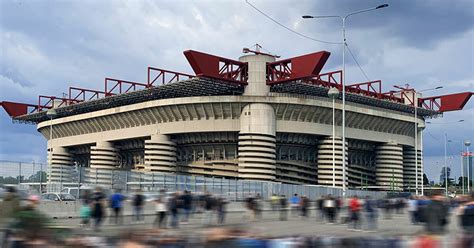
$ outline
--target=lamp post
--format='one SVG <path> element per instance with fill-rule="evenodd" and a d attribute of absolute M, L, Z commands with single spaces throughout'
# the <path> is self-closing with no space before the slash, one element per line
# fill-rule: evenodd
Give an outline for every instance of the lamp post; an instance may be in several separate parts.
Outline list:
<path fill-rule="evenodd" d="M 340 93 L 338 89 L 336 88 L 332 88 L 328 91 L 328 95 L 331 99 L 332 97 L 332 162 L 333 166 L 332 171 L 333 169 L 333 175 L 332 179 L 333 183 L 333 187 L 335 187 L 335 100 L 339 95 Z"/>
<path fill-rule="evenodd" d="M 470 191 L 470 187 L 471 181 L 470 183 L 471 177 L 470 179 L 471 173 L 471 169 L 472 171 L 471 165 L 472 167 L 470 159 L 471 157 L 469 153 L 469 147 L 471 144 L 472 143 L 468 140 L 467 139 L 464 143 L 464 144 L 466 147 L 467 156 L 466 160 L 467 168 L 467 180 L 468 178 L 467 186 L 467 190 L 468 194 Z"/>
<path fill-rule="evenodd" d="M 347 46 L 346 39 L 345 25 L 346 19 L 350 16 L 361 13 L 376 10 L 390 6 L 387 4 L 383 4 L 376 7 L 371 8 L 352 12 L 344 16 L 337 15 L 317 16 L 305 15 L 301 17 L 305 19 L 322 18 L 339 18 L 342 22 L 342 61 L 343 65 L 342 94 L 342 148 L 343 146 L 342 152 L 343 174 L 343 197 L 345 197 L 346 191 L 346 145 L 345 139 L 346 141 L 345 132 L 345 92 L 346 94 L 345 87 L 345 47 Z"/>
<path fill-rule="evenodd" d="M 50 125 L 49 144 L 49 167 L 51 171 L 52 169 L 52 162 L 53 150 L 52 152 L 53 146 L 52 144 L 53 140 L 53 127 L 52 123 L 53 119 L 57 116 L 57 113 L 55 109 L 52 108 L 48 110 L 46 114 L 47 116 L 50 120 Z M 62 178 L 62 174 L 61 172 L 61 176 Z M 61 181 L 62 183 L 62 179 L 61 177 Z"/>
<path fill-rule="evenodd" d="M 414 138 L 415 160 L 415 194 L 419 196 L 419 188 L 418 177 L 419 179 L 418 170 L 418 128 L 419 130 L 418 123 L 418 119 L 417 110 L 419 106 L 418 97 L 418 93 L 435 90 L 441 89 L 444 87 L 442 86 L 438 86 L 434 88 L 425 89 L 417 91 L 413 88 L 413 95 L 414 115 Z M 423 193 L 424 195 L 423 178 L 421 183 L 422 187 L 421 193 L 423 196 Z M 422 179 L 423 177 L 423 168 L 422 169 Z M 423 163 L 422 166 L 423 167 Z"/>
<path fill-rule="evenodd" d="M 447 137 L 447 133 L 445 133 L 445 139 L 444 156 L 444 162 L 445 176 L 444 174 L 445 180 L 445 196 L 448 197 L 448 183 L 447 166 L 447 143 L 452 141 L 450 140 L 448 140 Z"/>

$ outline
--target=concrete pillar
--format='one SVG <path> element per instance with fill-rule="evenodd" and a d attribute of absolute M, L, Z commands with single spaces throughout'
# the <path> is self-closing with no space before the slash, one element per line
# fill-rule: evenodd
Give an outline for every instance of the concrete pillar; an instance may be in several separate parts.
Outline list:
<path fill-rule="evenodd" d="M 333 141 L 332 136 L 329 136 L 320 140 L 318 148 L 318 163 L 317 167 L 318 173 L 318 185 L 333 186 Z M 334 147 L 335 161 L 335 187 L 342 187 L 343 183 L 343 174 L 342 151 L 343 149 L 341 137 L 335 137 Z M 347 169 L 348 153 L 346 148 L 346 167 Z M 348 184 L 347 175 L 346 176 L 346 185 Z M 346 146 L 347 148 L 347 141 Z"/>
<path fill-rule="evenodd" d="M 145 140 L 144 156 L 145 164 L 145 170 L 155 172 L 167 172 L 169 173 L 176 172 L 176 144 L 166 135 L 156 134 L 152 135 L 150 140 Z"/>
<path fill-rule="evenodd" d="M 49 168 L 48 179 L 49 183 L 68 183 L 72 182 L 72 177 L 74 170 L 72 156 L 68 151 L 67 148 L 61 147 L 53 147 L 52 152 L 48 152 L 48 160 Z"/>
<path fill-rule="evenodd" d="M 110 185 L 112 184 L 113 176 L 113 170 L 115 170 L 118 165 L 118 151 L 111 142 L 97 142 L 95 146 L 91 146 L 90 167 L 88 178 L 88 182 L 91 183 Z"/>
<path fill-rule="evenodd" d="M 416 176 L 415 165 L 416 167 L 415 160 L 415 151 L 414 147 L 410 146 L 403 146 L 403 178 L 404 188 L 411 191 L 415 191 L 416 187 Z M 422 164 L 422 151 L 418 149 L 418 186 L 420 190 L 423 181 Z"/>
<path fill-rule="evenodd" d="M 245 88 L 244 95 L 262 96 L 266 96 L 270 91 L 270 87 L 266 83 L 266 66 L 267 62 L 274 62 L 275 58 L 271 56 L 265 55 L 246 55 L 239 58 L 239 61 L 248 63 L 248 84 Z"/>
<path fill-rule="evenodd" d="M 386 190 L 400 190 L 403 186 L 403 150 L 402 146 L 395 143 L 385 143 L 380 145 L 376 149 L 376 185 Z"/>
<path fill-rule="evenodd" d="M 275 180 L 276 170 L 276 122 L 274 109 L 271 105 L 265 104 L 256 103 L 247 105 L 243 109 L 240 118 L 240 129 L 238 145 L 238 168 L 239 178 L 259 180 Z"/>

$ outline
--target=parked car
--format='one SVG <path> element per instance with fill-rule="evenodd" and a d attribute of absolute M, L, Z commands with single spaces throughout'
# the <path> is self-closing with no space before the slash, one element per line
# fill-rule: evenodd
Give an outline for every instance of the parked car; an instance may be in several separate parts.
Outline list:
<path fill-rule="evenodd" d="M 41 195 L 41 200 L 46 201 L 59 201 L 63 202 L 70 201 L 76 201 L 76 199 L 73 195 L 65 193 L 45 193 Z"/>

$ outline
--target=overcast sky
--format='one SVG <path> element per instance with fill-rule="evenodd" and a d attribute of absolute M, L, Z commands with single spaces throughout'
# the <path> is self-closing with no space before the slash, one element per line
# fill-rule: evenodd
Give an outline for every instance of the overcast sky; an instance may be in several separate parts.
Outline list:
<path fill-rule="evenodd" d="M 244 1 L 95 1 L 38 1 L 2 0 L 0 4 L 0 100 L 35 103 L 39 94 L 61 96 L 69 86 L 102 89 L 104 76 L 146 82 L 146 66 L 152 66 L 190 73 L 191 69 L 181 51 L 192 49 L 236 59 L 241 55 L 241 49 L 259 43 L 267 50 L 284 58 L 322 50 L 331 51 L 331 56 L 323 71 L 340 70 L 342 61 L 341 46 L 317 42 L 300 37 L 277 25 L 253 9 Z M 474 48 L 474 0 L 438 1 L 262 1 L 250 0 L 252 4 L 285 25 L 313 38 L 330 41 L 339 41 L 341 36 L 341 23 L 335 19 L 301 20 L 300 15 L 343 15 L 352 11 L 368 8 L 389 2 L 390 7 L 349 17 L 346 23 L 348 45 L 371 80 L 382 79 L 384 91 L 391 90 L 393 85 L 409 84 L 419 90 L 442 85 L 444 89 L 424 94 L 428 95 L 474 91 Z M 444 160 L 444 132 L 454 141 L 448 146 L 448 154 L 454 157 L 447 162 L 453 166 L 453 173 L 459 176 L 461 141 L 474 138 L 474 98 L 462 111 L 445 113 L 443 118 L 432 119 L 424 134 L 425 169 L 430 180 L 437 180 Z M 31 161 L 46 161 L 46 142 L 33 125 L 13 124 L 5 111 L 0 112 L 0 160 Z M 346 83 L 366 81 L 353 60 L 348 55 Z M 464 118 L 463 123 L 453 123 Z"/>

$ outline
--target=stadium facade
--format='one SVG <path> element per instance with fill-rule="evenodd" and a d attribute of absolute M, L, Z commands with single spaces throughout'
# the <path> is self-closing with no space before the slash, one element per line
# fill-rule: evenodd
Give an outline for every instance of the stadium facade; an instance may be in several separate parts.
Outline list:
<path fill-rule="evenodd" d="M 111 171 L 119 169 L 231 178 L 272 181 L 295 184 L 314 184 L 341 187 L 343 182 L 343 163 L 347 169 L 347 186 L 356 188 L 363 186 L 381 189 L 414 189 L 417 169 L 420 185 L 423 180 L 422 165 L 422 142 L 425 119 L 440 116 L 443 112 L 461 110 L 472 94 L 471 92 L 424 98 L 413 89 L 407 87 L 384 93 L 380 81 L 346 84 L 346 144 L 341 140 L 342 108 L 341 96 L 337 97 L 334 104 L 328 93 L 329 88 L 342 89 L 342 71 L 320 73 L 330 54 L 324 51 L 282 60 L 272 55 L 246 49 L 246 53 L 238 61 L 190 50 L 184 53 L 196 75 L 190 75 L 149 67 L 147 84 L 106 78 L 104 91 L 93 90 L 70 87 L 68 98 L 41 96 L 37 105 L 2 101 L 2 106 L 13 119 L 20 122 L 35 123 L 39 132 L 48 140 L 49 154 L 49 182 L 68 182 L 77 167 L 90 168 L 88 177 L 105 182 L 110 181 Z M 333 137 L 333 105 L 335 112 L 335 132 Z M 346 145 L 346 161 L 342 161 L 342 152 Z M 416 169 L 415 156 L 419 159 Z M 413 115 L 417 106 L 417 118 Z"/>

